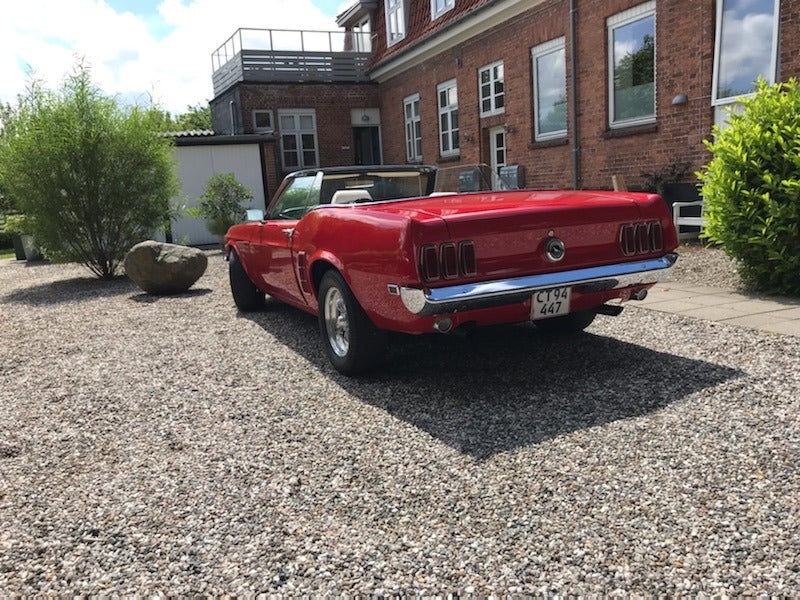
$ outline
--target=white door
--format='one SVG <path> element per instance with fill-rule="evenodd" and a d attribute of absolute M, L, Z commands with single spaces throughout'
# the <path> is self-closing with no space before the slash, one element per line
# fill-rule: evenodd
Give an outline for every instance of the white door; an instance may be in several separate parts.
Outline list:
<path fill-rule="evenodd" d="M 490 151 L 490 166 L 492 170 L 492 189 L 498 190 L 505 189 L 499 177 L 500 168 L 506 166 L 506 130 L 504 126 L 500 126 L 489 129 Z"/>

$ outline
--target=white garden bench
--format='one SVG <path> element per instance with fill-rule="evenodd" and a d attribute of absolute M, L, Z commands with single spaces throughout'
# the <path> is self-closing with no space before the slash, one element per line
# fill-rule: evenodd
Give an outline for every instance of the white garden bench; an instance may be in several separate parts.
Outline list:
<path fill-rule="evenodd" d="M 698 237 L 698 232 L 694 231 L 688 232 L 681 232 L 681 226 L 688 226 L 704 228 L 706 224 L 704 213 L 703 201 L 692 201 L 690 202 L 674 202 L 672 206 L 673 214 L 673 220 L 677 235 L 679 239 L 694 237 Z M 689 207 L 700 207 L 700 216 L 682 216 L 683 209 Z"/>

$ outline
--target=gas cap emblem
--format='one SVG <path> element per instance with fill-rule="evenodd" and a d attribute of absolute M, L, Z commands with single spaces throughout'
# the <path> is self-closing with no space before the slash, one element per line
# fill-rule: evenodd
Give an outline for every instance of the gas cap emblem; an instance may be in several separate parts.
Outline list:
<path fill-rule="evenodd" d="M 563 259 L 565 252 L 565 245 L 563 241 L 556 237 L 552 237 L 546 242 L 545 249 L 545 254 L 547 259 L 553 262 L 557 262 Z"/>

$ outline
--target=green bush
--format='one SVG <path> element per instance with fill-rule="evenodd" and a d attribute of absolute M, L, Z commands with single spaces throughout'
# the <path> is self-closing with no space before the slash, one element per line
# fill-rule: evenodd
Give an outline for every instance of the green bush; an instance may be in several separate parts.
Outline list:
<path fill-rule="evenodd" d="M 177 194 L 177 186 L 170 139 L 161 136 L 152 110 L 120 107 L 114 98 L 105 97 L 91 80 L 88 68 L 80 65 L 57 92 L 45 90 L 34 84 L 3 123 L 3 132 L 0 136 L 0 188 L 13 202 L 14 208 L 31 218 L 34 236 L 50 259 L 82 263 L 99 277 L 111 279 L 129 249 L 138 242 L 148 239 L 167 219 L 170 198 Z"/>
<path fill-rule="evenodd" d="M 209 232 L 222 238 L 232 225 L 243 221 L 245 216 L 245 204 L 251 202 L 253 197 L 252 192 L 240 183 L 235 177 L 233 173 L 221 173 L 210 177 L 203 195 L 199 199 L 199 205 L 189 210 L 190 215 L 204 218 Z"/>
<path fill-rule="evenodd" d="M 785 83 L 770 85 L 761 80 L 753 97 L 742 100 L 743 109 L 740 114 L 730 114 L 728 128 L 714 127 L 714 141 L 704 142 L 714 156 L 698 175 L 701 182 L 707 222 L 704 235 L 708 240 L 721 244 L 725 252 L 739 262 L 739 270 L 744 282 L 758 290 L 770 293 L 800 295 L 800 91 L 797 80 L 791 79 Z"/>

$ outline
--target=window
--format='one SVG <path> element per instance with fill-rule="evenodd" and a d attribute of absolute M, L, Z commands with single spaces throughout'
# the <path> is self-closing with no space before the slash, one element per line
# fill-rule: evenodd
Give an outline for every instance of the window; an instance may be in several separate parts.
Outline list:
<path fill-rule="evenodd" d="M 434 20 L 446 12 L 454 8 L 455 0 L 431 0 L 431 19 Z"/>
<path fill-rule="evenodd" d="M 370 19 L 368 16 L 354 26 L 353 30 L 355 39 L 354 50 L 358 52 L 371 52 L 371 47 L 370 32 L 371 34 Z"/>
<path fill-rule="evenodd" d="M 755 82 L 760 75 L 769 83 L 774 83 L 775 79 L 778 47 L 779 9 L 779 0 L 762 0 L 755 2 L 744 0 L 717 0 L 717 18 L 712 103 L 717 104 L 730 103 L 740 96 L 752 93 L 755 88 Z"/>
<path fill-rule="evenodd" d="M 608 32 L 609 88 L 609 122 L 611 127 L 627 126 L 653 122 L 655 118 L 655 2 L 651 1 L 610 17 L 607 21 Z"/>
<path fill-rule="evenodd" d="M 314 109 L 298 110 L 287 109 L 278 111 L 280 131 L 282 162 L 285 169 L 297 169 L 318 166 L 317 141 L 315 118 L 315 113 Z"/>
<path fill-rule="evenodd" d="M 459 133 L 457 87 L 456 80 L 451 80 L 441 84 L 437 87 L 438 97 L 440 140 L 440 152 L 441 156 L 451 156 L 459 154 Z"/>
<path fill-rule="evenodd" d="M 271 132 L 274 130 L 272 110 L 255 110 L 252 112 L 253 120 L 253 130 L 257 132 Z"/>
<path fill-rule="evenodd" d="M 503 62 L 500 61 L 483 67 L 479 71 L 479 87 L 480 113 L 481 117 L 504 113 L 504 71 Z"/>
<path fill-rule="evenodd" d="M 562 37 L 532 48 L 534 116 L 534 140 L 544 140 L 566 136 L 567 128 L 566 70 L 565 61 L 565 38 Z"/>
<path fill-rule="evenodd" d="M 422 160 L 422 146 L 421 131 L 420 108 L 420 98 L 419 94 L 415 94 L 404 99 L 405 130 L 407 162 L 418 162 Z"/>
<path fill-rule="evenodd" d="M 387 42 L 388 47 L 404 39 L 405 35 L 405 23 L 404 0 L 386 0 L 385 7 Z"/>

